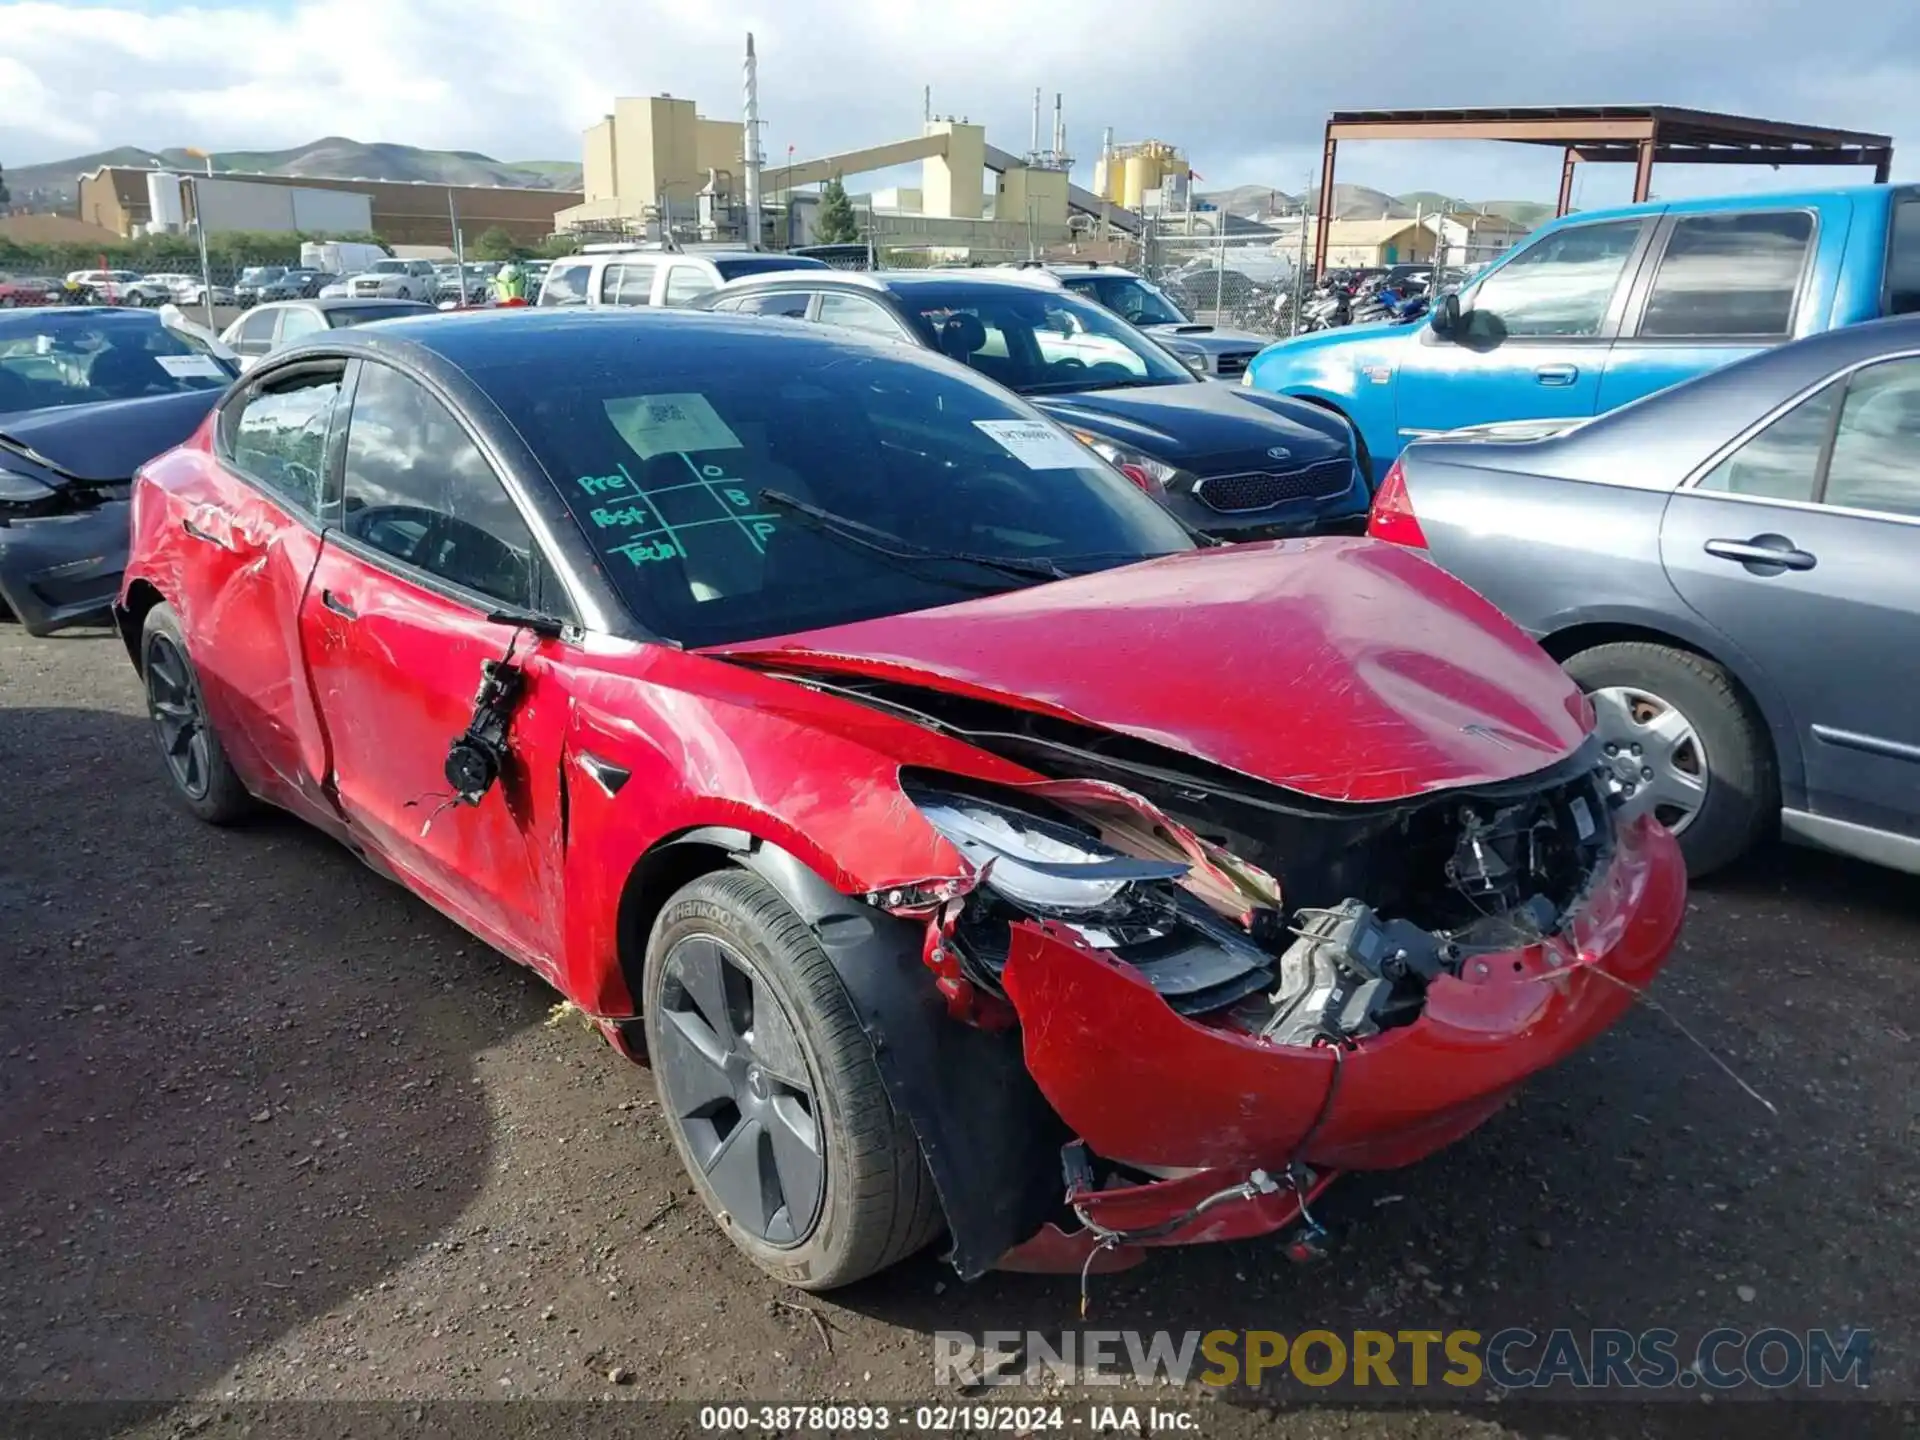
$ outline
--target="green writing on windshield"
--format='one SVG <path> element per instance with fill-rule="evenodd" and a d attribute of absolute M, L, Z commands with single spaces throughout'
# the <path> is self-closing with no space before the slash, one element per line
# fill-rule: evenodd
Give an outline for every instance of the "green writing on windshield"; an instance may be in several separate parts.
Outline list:
<path fill-rule="evenodd" d="M 726 465 L 699 462 L 682 449 L 659 458 L 641 470 L 649 482 L 643 485 L 625 463 L 615 461 L 612 473 L 579 475 L 574 483 L 597 502 L 586 512 L 609 554 L 622 556 L 631 566 L 642 567 L 711 551 L 732 543 L 763 555 L 768 538 L 778 531 L 778 517 L 756 510 L 752 485 Z M 663 408 L 656 400 L 637 412 L 647 424 L 658 426 L 689 422 L 688 406 L 678 416 L 654 412 Z"/>

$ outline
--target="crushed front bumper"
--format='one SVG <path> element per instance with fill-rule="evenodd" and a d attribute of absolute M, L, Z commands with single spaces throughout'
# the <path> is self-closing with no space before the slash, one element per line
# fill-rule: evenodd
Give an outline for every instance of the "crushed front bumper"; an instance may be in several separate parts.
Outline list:
<path fill-rule="evenodd" d="M 1471 1132 L 1499 1108 L 1528 1076 L 1563 1059 L 1613 1024 L 1658 971 L 1676 941 L 1685 910 L 1685 868 L 1674 838 L 1654 821 L 1642 819 L 1620 825 L 1614 853 L 1561 933 L 1511 951 L 1468 958 L 1461 976 L 1444 975 L 1430 985 L 1421 1017 L 1341 1050 L 1275 1045 L 1220 1020 L 1183 1018 L 1132 968 L 1086 946 L 1062 927 L 1033 920 L 1017 924 L 1003 979 L 1020 1024 L 1026 1066 L 1047 1101 L 1076 1136 L 1101 1157 L 1139 1169 L 1189 1171 L 1152 1183 L 1068 1195 L 1082 1218 L 1112 1233 L 1174 1228 L 1141 1243 L 1174 1244 L 1266 1234 L 1294 1223 L 1306 1201 L 1341 1170 L 1394 1168 L 1416 1162 Z M 1009 1269 L 1077 1268 L 1094 1252 L 1099 1230 L 1046 1230 L 1002 1259 Z M 1178 1224 L 1201 1197 L 1254 1178 L 1256 1171 L 1296 1180 L 1210 1209 L 1203 1223 Z M 1130 1241 L 1110 1242 L 1101 1269 L 1139 1256 Z"/>
<path fill-rule="evenodd" d="M 130 544 L 130 505 L 115 499 L 76 513 L 14 520 L 0 525 L 0 601 L 31 635 L 43 636 L 73 625 L 105 618 L 118 594 Z"/>

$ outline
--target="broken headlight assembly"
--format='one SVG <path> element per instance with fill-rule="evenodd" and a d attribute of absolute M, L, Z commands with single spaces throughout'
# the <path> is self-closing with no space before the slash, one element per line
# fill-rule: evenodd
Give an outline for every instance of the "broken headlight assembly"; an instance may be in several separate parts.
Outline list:
<path fill-rule="evenodd" d="M 1185 864 L 1140 859 L 1118 852 L 1084 829 L 1006 804 L 957 793 L 917 789 L 909 793 L 924 817 L 978 869 L 983 885 L 1017 907 L 1038 915 L 1083 916 L 1108 912 L 1119 906 L 1127 887 L 1143 882 L 1175 880 L 1187 872 Z"/>
<path fill-rule="evenodd" d="M 28 518 L 53 513 L 59 508 L 60 491 L 30 476 L 0 467 L 0 524 L 8 518 Z"/>
<path fill-rule="evenodd" d="M 968 981 L 999 995 L 1014 923 L 1033 920 L 1050 921 L 1075 934 L 1082 943 L 1128 963 L 1180 1014 L 1197 1014 L 1222 1008 L 1272 984 L 1272 960 L 1243 930 L 1187 889 L 1195 867 L 1181 860 L 1143 857 L 1126 853 L 1086 822 L 1035 797 L 1018 797 L 1020 803 L 909 783 L 906 791 L 926 819 L 973 865 L 980 884 L 941 930 L 943 949 L 951 949 Z"/>

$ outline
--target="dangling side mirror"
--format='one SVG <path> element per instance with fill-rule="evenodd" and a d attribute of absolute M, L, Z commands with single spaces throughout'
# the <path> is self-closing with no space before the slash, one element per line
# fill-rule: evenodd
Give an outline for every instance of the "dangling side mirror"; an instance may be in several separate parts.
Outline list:
<path fill-rule="evenodd" d="M 1431 304 L 1431 328 L 1434 334 L 1441 337 L 1451 337 L 1458 331 L 1461 319 L 1461 312 L 1457 293 L 1448 291 L 1435 298 Z"/>

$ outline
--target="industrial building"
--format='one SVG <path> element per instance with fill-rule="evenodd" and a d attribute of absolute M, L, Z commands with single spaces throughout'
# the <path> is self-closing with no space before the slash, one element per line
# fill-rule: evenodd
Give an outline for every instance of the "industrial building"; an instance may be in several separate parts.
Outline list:
<path fill-rule="evenodd" d="M 1023 156 L 989 145 L 984 128 L 963 117 L 934 115 L 928 95 L 919 134 L 814 158 L 749 163 L 746 140 L 758 132 L 754 61 L 749 38 L 742 119 L 711 119 L 690 99 L 675 96 L 625 97 L 583 136 L 584 197 L 554 217 L 556 228 L 588 238 L 662 238 L 663 224 L 678 235 L 785 247 L 811 241 L 807 187 L 919 163 L 920 185 L 877 189 L 866 202 L 864 224 L 891 249 L 919 249 L 943 256 L 1022 256 L 1102 233 L 1138 233 L 1140 214 L 1124 202 L 1127 175 L 1145 183 L 1148 165 L 1113 167 L 1116 184 L 1104 195 L 1071 184 L 1060 96 L 1055 96 L 1053 145 L 1042 148 L 1040 95 L 1036 92 L 1032 145 Z"/>
<path fill-rule="evenodd" d="M 364 193 L 293 185 L 272 186 L 210 176 L 195 176 L 186 181 L 176 173 L 154 170 L 145 174 L 149 214 L 143 228 L 150 233 L 174 233 L 185 229 L 188 221 L 204 222 L 208 234 L 238 231 L 320 234 L 361 234 L 373 230 L 371 198 Z"/>
<path fill-rule="evenodd" d="M 464 240 L 471 241 L 490 228 L 501 227 L 521 244 L 538 244 L 555 232 L 555 212 L 579 204 L 584 197 L 576 191 L 231 173 L 190 178 L 200 191 L 210 231 L 247 230 L 324 233 L 371 231 L 391 243 L 452 245 L 456 220 Z M 79 177 L 79 218 L 126 238 L 142 232 L 156 220 L 150 168 L 105 167 Z M 183 217 L 167 213 L 164 185 L 160 224 L 179 223 Z M 183 212 L 191 214 L 192 194 L 183 201 Z"/>

